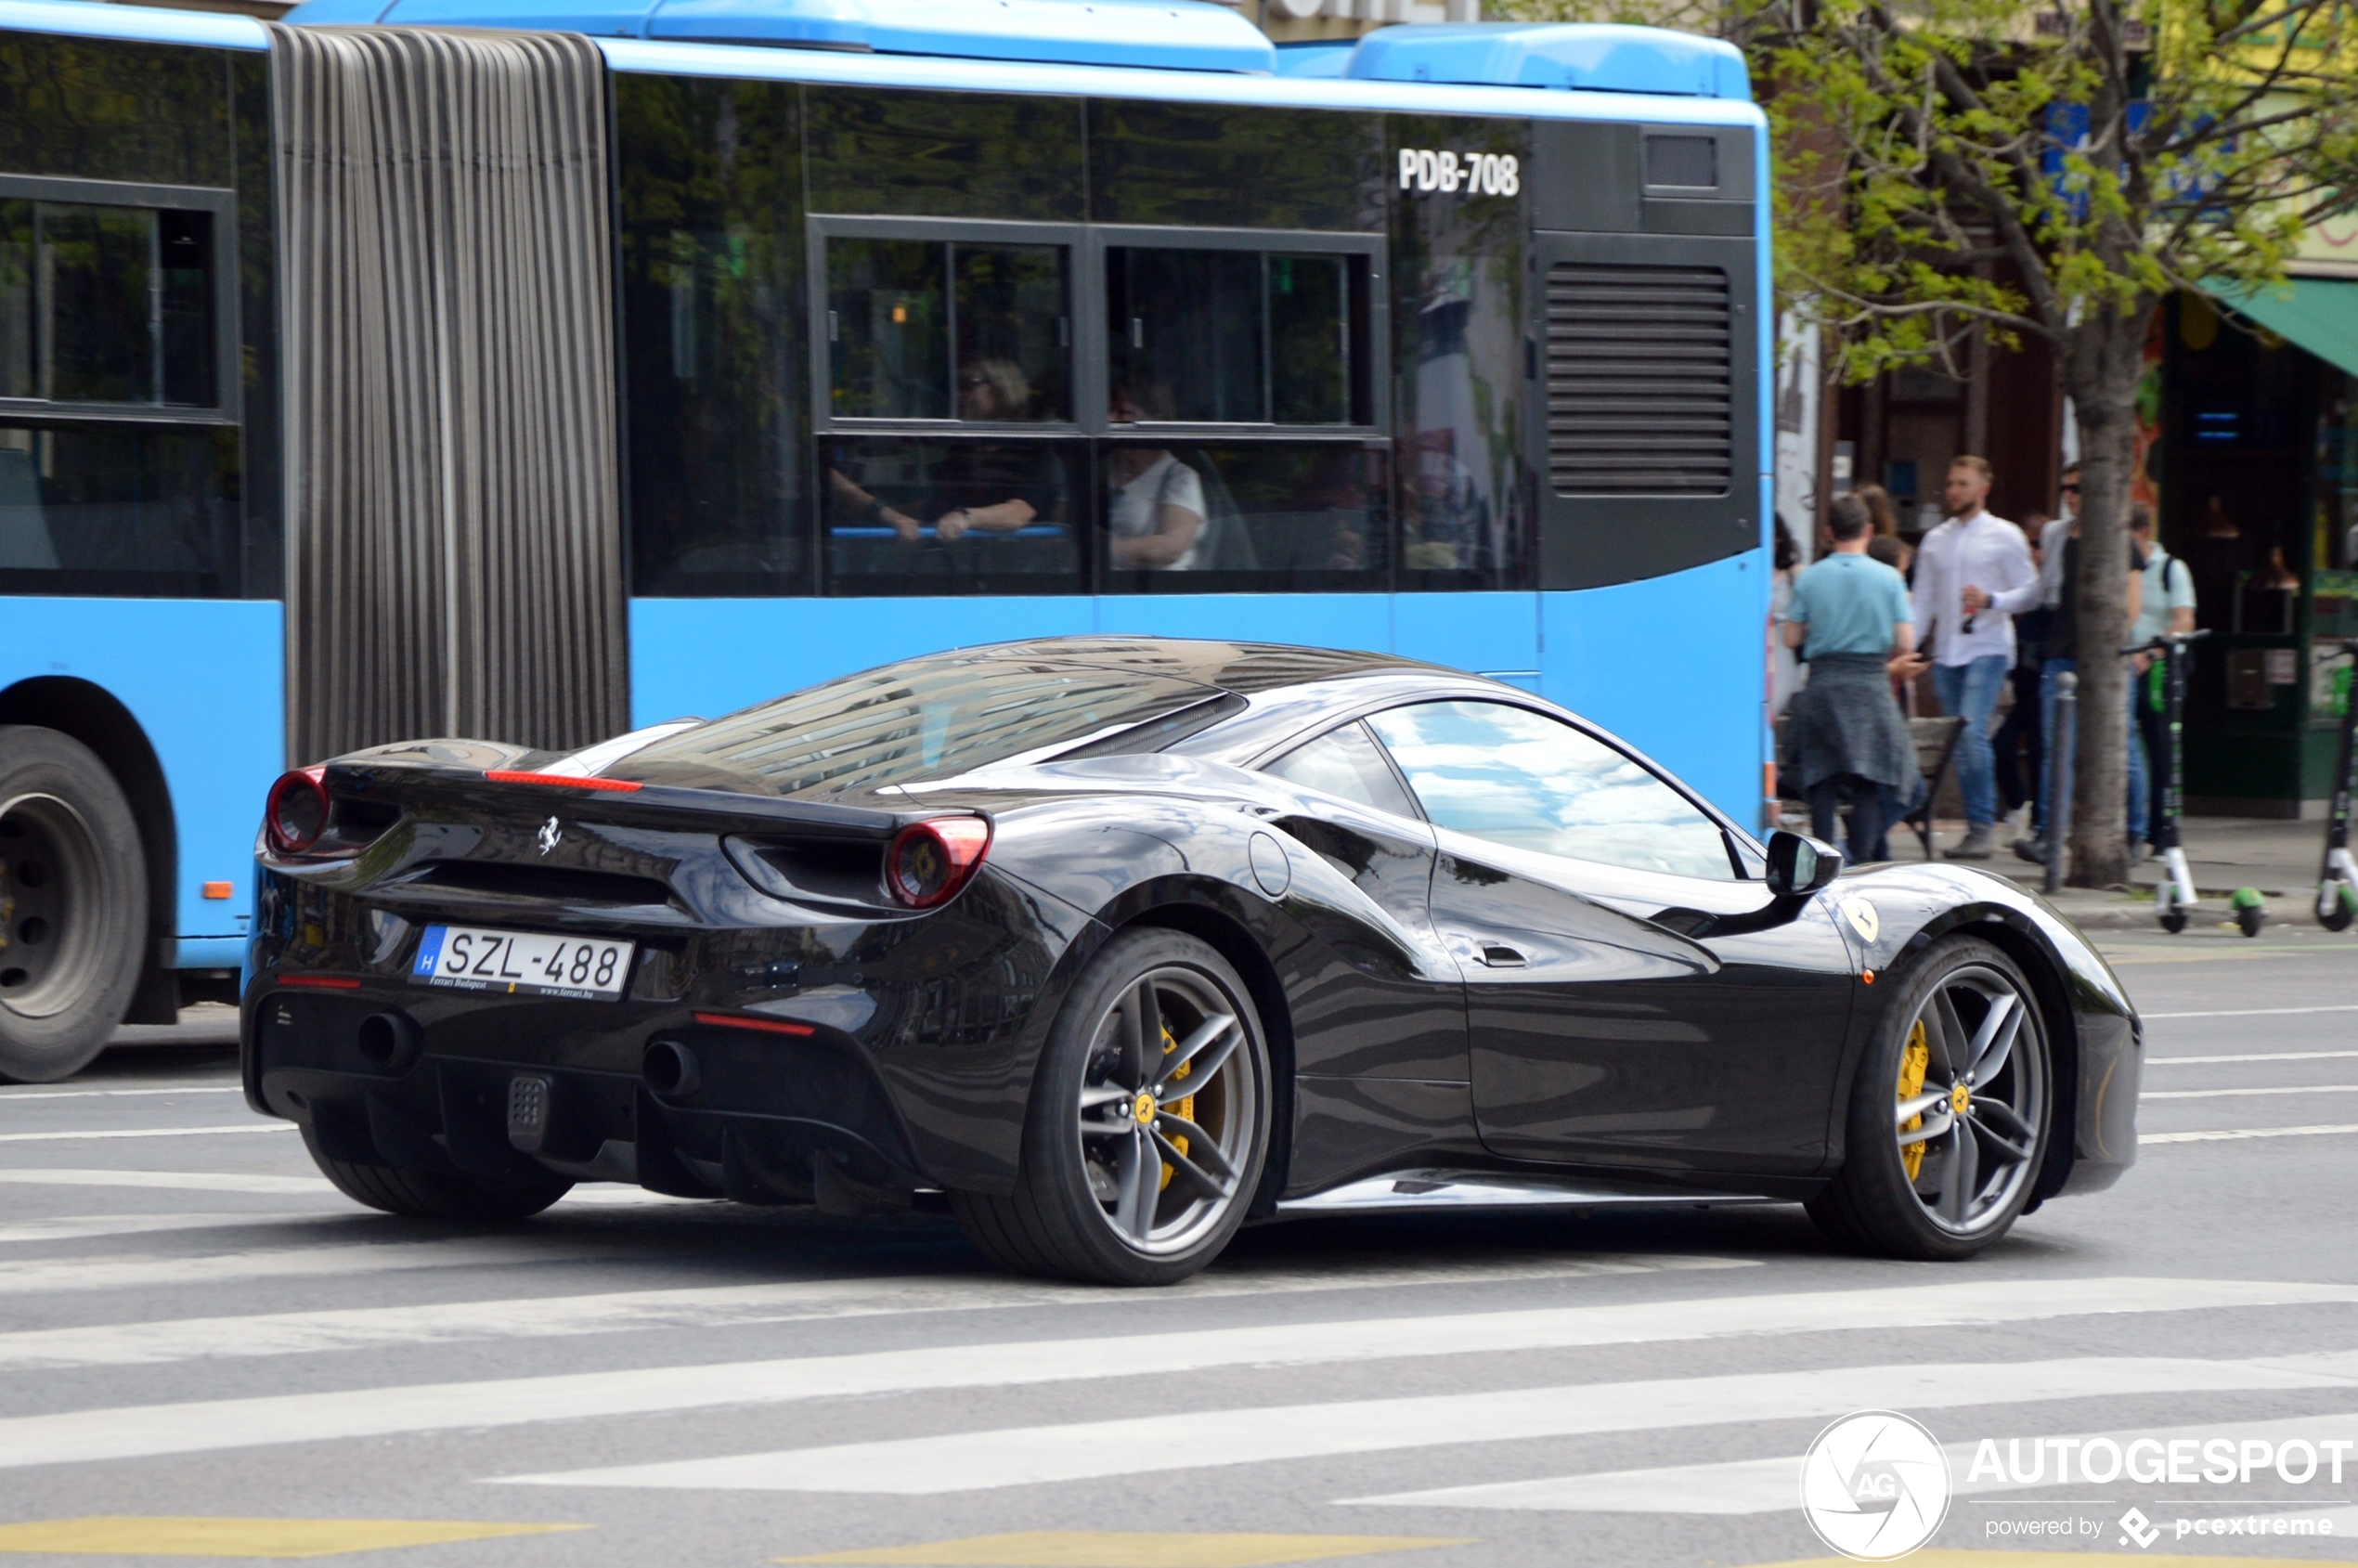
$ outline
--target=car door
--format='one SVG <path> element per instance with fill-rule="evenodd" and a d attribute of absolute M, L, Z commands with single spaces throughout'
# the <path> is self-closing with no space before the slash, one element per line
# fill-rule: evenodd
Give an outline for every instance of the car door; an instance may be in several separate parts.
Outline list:
<path fill-rule="evenodd" d="M 1827 901 L 1815 898 L 1769 928 L 1714 935 L 1715 927 L 1768 913 L 1773 899 L 1717 823 L 1681 792 L 1623 752 L 1553 716 L 1503 702 L 1464 700 L 1405 705 L 1367 720 L 1405 775 L 1437 836 L 1432 917 L 1464 975 L 1474 1108 L 1484 1147 L 1515 1159 L 1640 1170 L 1807 1175 L 1821 1165 L 1856 972 Z"/>

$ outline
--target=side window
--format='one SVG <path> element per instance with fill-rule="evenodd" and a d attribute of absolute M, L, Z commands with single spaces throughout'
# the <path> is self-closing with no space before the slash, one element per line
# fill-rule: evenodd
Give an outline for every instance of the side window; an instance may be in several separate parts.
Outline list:
<path fill-rule="evenodd" d="M 1725 881 L 1736 876 L 1718 826 L 1671 787 L 1622 753 L 1561 722 L 1509 704 L 1462 701 L 1414 705 L 1378 715 L 1367 721 L 1406 773 L 1429 819 L 1441 826 L 1510 847 L 1611 865 Z"/>
<path fill-rule="evenodd" d="M 943 420 L 993 423 L 1055 423 L 1070 421 L 1069 248 L 1060 245 L 953 242 L 918 239 L 834 237 L 827 241 L 827 329 L 829 411 L 836 418 Z"/>
<path fill-rule="evenodd" d="M 1116 246 L 1105 253 L 1111 421 L 1264 424 L 1314 427 L 1367 424 L 1366 258 L 1343 254 L 1293 254 L 1223 249 L 1159 249 Z"/>
<path fill-rule="evenodd" d="M 1416 809 L 1367 730 L 1355 721 L 1302 745 L 1265 767 L 1264 771 L 1302 785 L 1404 817 L 1416 817 Z"/>

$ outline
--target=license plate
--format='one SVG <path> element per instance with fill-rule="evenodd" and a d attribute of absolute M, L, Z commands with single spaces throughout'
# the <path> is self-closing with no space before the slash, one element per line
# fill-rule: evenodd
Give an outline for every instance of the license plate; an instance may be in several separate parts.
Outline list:
<path fill-rule="evenodd" d="M 618 999 L 628 983 L 635 943 L 622 940 L 436 925 L 427 928 L 412 967 L 410 981 L 433 986 L 517 994 L 551 995 L 585 999 Z"/>

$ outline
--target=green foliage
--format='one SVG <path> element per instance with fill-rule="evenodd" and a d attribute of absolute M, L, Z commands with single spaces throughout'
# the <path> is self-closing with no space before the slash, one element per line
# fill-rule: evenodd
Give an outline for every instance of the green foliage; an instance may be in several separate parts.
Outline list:
<path fill-rule="evenodd" d="M 1902 364 L 1934 361 L 1960 370 L 1964 342 L 1976 330 L 2011 345 L 2027 333 L 2046 338 L 2068 359 L 2079 330 L 2106 316 L 2141 319 L 2167 292 L 2200 280 L 2252 289 L 2279 279 L 2304 227 L 2358 204 L 2358 13 L 2341 0 L 2065 0 L 2050 7 L 2010 0 L 1503 0 L 1507 16 L 1651 22 L 1725 36 L 1745 47 L 1773 127 L 1779 283 L 1784 305 L 1832 328 L 1846 376 L 1861 381 Z"/>

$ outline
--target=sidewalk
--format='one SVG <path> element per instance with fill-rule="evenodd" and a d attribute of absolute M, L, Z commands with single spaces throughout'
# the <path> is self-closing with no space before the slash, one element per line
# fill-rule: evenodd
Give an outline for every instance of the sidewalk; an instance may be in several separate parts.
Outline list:
<path fill-rule="evenodd" d="M 2227 919 L 2226 898 L 2239 888 L 2251 887 L 2264 895 L 2271 921 L 2295 921 L 2315 927 L 2312 905 L 2323 853 L 2325 823 L 2274 819 L 2191 817 L 2181 823 L 2184 849 L 2202 904 L 2193 914 L 2198 925 Z M 2161 879 L 2161 862 L 2149 858 L 2131 868 L 2133 895 L 2066 888 L 2050 901 L 2085 930 L 2157 929 L 2152 891 Z M 2037 892 L 2042 888 L 2044 868 L 2022 861 L 2003 847 L 1995 859 L 1977 864 Z M 1953 844 L 1964 830 L 1963 823 L 1941 823 L 1937 845 Z"/>

